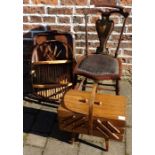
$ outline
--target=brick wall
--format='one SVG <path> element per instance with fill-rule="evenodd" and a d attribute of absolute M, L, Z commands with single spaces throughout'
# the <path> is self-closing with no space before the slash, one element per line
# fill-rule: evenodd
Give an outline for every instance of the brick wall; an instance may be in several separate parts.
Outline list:
<path fill-rule="evenodd" d="M 76 54 L 83 54 L 85 49 L 85 43 L 84 20 L 84 16 L 83 14 L 84 8 L 93 10 L 95 4 L 110 4 L 108 3 L 120 5 L 124 7 L 130 11 L 130 15 L 127 21 L 122 42 L 120 48 L 119 53 L 119 57 L 121 57 L 123 61 L 123 78 L 131 78 L 132 54 L 132 16 L 131 14 L 132 0 L 23 0 L 23 26 L 24 40 L 24 44 L 27 44 L 31 42 L 34 35 L 39 32 L 50 30 L 59 30 L 63 31 L 72 32 L 75 39 L 75 50 Z M 88 29 L 89 31 L 88 35 L 89 47 L 89 51 L 95 51 L 96 47 L 99 43 L 96 31 L 95 30 L 95 21 L 98 17 L 98 15 L 92 11 L 92 13 L 89 17 Z M 118 31 L 119 29 L 121 19 L 115 18 L 117 25 L 115 32 L 110 38 L 108 45 L 113 53 L 114 50 L 115 42 L 118 37 L 117 29 Z M 24 55 L 27 55 L 27 49 Z"/>

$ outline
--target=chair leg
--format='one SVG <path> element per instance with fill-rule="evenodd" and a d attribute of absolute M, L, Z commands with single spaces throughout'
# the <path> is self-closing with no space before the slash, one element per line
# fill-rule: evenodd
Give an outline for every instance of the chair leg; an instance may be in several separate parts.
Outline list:
<path fill-rule="evenodd" d="M 77 83 L 77 75 L 74 75 L 73 78 L 73 89 L 74 89 Z"/>
<path fill-rule="evenodd" d="M 120 95 L 120 89 L 119 80 L 117 78 L 116 83 L 116 95 Z"/>
<path fill-rule="evenodd" d="M 77 141 L 79 134 L 77 133 L 72 133 L 72 136 L 70 141 L 68 142 L 72 144 Z"/>
<path fill-rule="evenodd" d="M 83 91 L 85 91 L 87 82 L 87 78 L 86 77 L 83 83 L 82 90 Z"/>
<path fill-rule="evenodd" d="M 108 151 L 109 149 L 109 139 L 105 139 L 105 145 L 104 149 L 103 147 L 104 151 Z"/>

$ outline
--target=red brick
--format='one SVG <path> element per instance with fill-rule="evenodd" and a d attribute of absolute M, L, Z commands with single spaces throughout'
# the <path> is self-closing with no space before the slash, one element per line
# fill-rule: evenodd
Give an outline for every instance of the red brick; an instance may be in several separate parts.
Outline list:
<path fill-rule="evenodd" d="M 48 14 L 64 14 L 68 15 L 72 14 L 72 11 L 74 10 L 67 8 L 48 8 Z"/>
<path fill-rule="evenodd" d="M 132 58 L 130 57 L 122 57 L 121 59 L 123 64 L 124 63 L 132 64 Z"/>
<path fill-rule="evenodd" d="M 76 34 L 75 35 L 76 40 L 85 40 L 85 34 L 78 34 L 80 33 Z M 88 34 L 88 39 L 91 40 L 98 40 L 98 38 L 97 34 Z"/>
<path fill-rule="evenodd" d="M 125 35 L 122 35 L 122 41 L 131 41 L 132 39 L 132 35 L 127 34 L 123 34 Z M 116 41 L 115 40 L 117 41 L 118 40 L 120 36 L 118 35 L 113 34 L 112 36 L 111 34 L 110 40 Z"/>
<path fill-rule="evenodd" d="M 83 21 L 83 17 L 74 16 L 73 19 L 73 23 L 78 23 L 79 24 L 83 23 L 84 19 Z"/>
<path fill-rule="evenodd" d="M 76 42 L 76 46 L 74 47 L 85 47 L 85 42 Z"/>
<path fill-rule="evenodd" d="M 126 50 L 124 50 L 124 55 L 132 56 L 132 51 Z"/>
<path fill-rule="evenodd" d="M 123 64 L 122 74 L 122 78 L 129 79 L 131 79 L 132 74 L 132 70 L 130 70 L 124 69 L 124 65 L 129 66 L 131 65 L 127 64 L 129 65 Z"/>
<path fill-rule="evenodd" d="M 57 25 L 52 25 L 54 26 L 49 26 L 48 25 L 47 30 L 55 30 L 65 32 L 70 32 L 70 26 L 65 26 L 61 25 L 63 26 Z"/>
<path fill-rule="evenodd" d="M 118 40 L 120 36 L 118 35 L 113 35 L 115 34 L 111 35 L 110 39 L 111 38 L 110 40 Z"/>
<path fill-rule="evenodd" d="M 23 4 L 29 4 L 29 0 L 23 0 Z"/>
<path fill-rule="evenodd" d="M 121 41 L 120 48 L 132 48 L 132 43 L 130 42 L 122 42 Z"/>
<path fill-rule="evenodd" d="M 43 4 L 56 5 L 58 4 L 58 0 L 32 0 L 32 3 L 35 4 Z"/>
<path fill-rule="evenodd" d="M 85 34 L 75 34 L 75 39 L 78 40 L 85 40 Z"/>
<path fill-rule="evenodd" d="M 90 19 L 90 23 L 96 23 L 96 22 L 99 18 L 101 16 L 91 16 Z"/>
<path fill-rule="evenodd" d="M 76 9 L 76 13 L 78 14 L 82 14 L 82 15 L 86 13 L 87 14 L 95 14 L 96 15 L 98 11 L 97 12 L 95 8 L 88 9 L 90 8 L 84 8 L 82 9 Z"/>
<path fill-rule="evenodd" d="M 87 5 L 87 0 L 61 0 L 61 5 Z"/>
<path fill-rule="evenodd" d="M 62 0 L 60 1 L 61 5 L 75 5 L 75 0 Z"/>
<path fill-rule="evenodd" d="M 130 14 L 132 11 L 132 9 L 130 8 L 124 8 L 124 11 L 128 12 Z"/>
<path fill-rule="evenodd" d="M 30 18 L 30 22 L 35 23 L 41 23 L 42 22 L 42 18 L 38 16 L 31 16 Z"/>
<path fill-rule="evenodd" d="M 104 5 L 102 6 L 107 5 L 116 5 L 116 4 L 115 0 L 91 0 L 91 4 L 94 4 L 95 6 Z"/>
<path fill-rule="evenodd" d="M 74 26 L 74 31 L 77 32 L 85 32 L 85 26 Z M 88 26 L 87 28 L 88 32 L 96 32 L 96 30 L 95 26 Z"/>
<path fill-rule="evenodd" d="M 32 29 L 32 25 L 29 25 L 23 24 L 23 30 L 28 30 Z"/>
<path fill-rule="evenodd" d="M 88 42 L 88 47 L 97 48 L 99 46 L 99 42 Z"/>
<path fill-rule="evenodd" d="M 132 65 L 129 65 L 123 64 L 123 70 L 127 70 L 131 72 L 132 70 Z"/>
<path fill-rule="evenodd" d="M 44 8 L 45 7 L 30 7 L 24 6 L 23 9 L 23 13 L 28 14 L 38 13 L 39 14 L 44 14 L 45 13 Z"/>
<path fill-rule="evenodd" d="M 88 53 L 91 54 L 96 52 L 96 49 L 88 49 Z"/>
<path fill-rule="evenodd" d="M 130 17 L 128 17 L 126 21 L 126 25 L 131 24 L 132 24 L 132 18 Z"/>
<path fill-rule="evenodd" d="M 61 23 L 70 23 L 70 18 L 68 17 L 58 17 L 58 22 Z"/>
<path fill-rule="evenodd" d="M 23 16 L 23 22 L 28 22 L 28 16 Z"/>
<path fill-rule="evenodd" d="M 94 42 L 90 41 L 92 42 L 88 42 L 88 47 L 91 47 L 95 48 L 99 46 L 99 42 Z M 76 42 L 76 47 L 85 47 L 86 43 L 84 42 Z"/>
<path fill-rule="evenodd" d="M 111 16 L 111 18 L 114 22 L 116 24 L 120 23 L 120 17 L 117 15 L 113 16 L 115 15 Z"/>
<path fill-rule="evenodd" d="M 132 4 L 132 0 L 120 0 L 120 4 L 123 5 L 131 5 Z"/>
<path fill-rule="evenodd" d="M 46 16 L 44 17 L 43 18 L 43 22 L 50 23 L 55 23 L 55 17 L 52 17 Z"/>
<path fill-rule="evenodd" d="M 106 47 L 109 48 L 116 48 L 118 44 L 115 42 L 108 42 Z"/>
<path fill-rule="evenodd" d="M 75 0 L 76 5 L 87 5 L 87 0 Z"/>
<path fill-rule="evenodd" d="M 122 38 L 122 40 L 130 40 L 131 41 L 132 39 L 132 35 L 123 35 Z"/>
<path fill-rule="evenodd" d="M 98 40 L 98 35 L 96 34 L 88 34 L 88 40 Z"/>
<path fill-rule="evenodd" d="M 132 33 L 132 26 L 128 26 L 130 27 L 127 27 L 127 33 Z"/>
<path fill-rule="evenodd" d="M 115 49 L 111 49 L 109 48 L 110 55 L 116 56 L 115 55 L 116 51 L 116 47 Z M 118 55 L 120 55 L 122 53 L 121 50 L 118 50 Z"/>
<path fill-rule="evenodd" d="M 40 30 L 44 31 L 46 29 L 42 26 L 38 25 L 32 25 L 34 24 L 30 25 L 24 24 L 23 26 L 23 30 L 29 30 L 33 31 L 31 30 L 36 31 Z"/>
<path fill-rule="evenodd" d="M 122 28 L 121 26 L 115 26 L 113 31 L 117 33 L 120 33 Z"/>
<path fill-rule="evenodd" d="M 76 50 L 76 54 L 83 54 L 84 53 L 84 49 L 76 49 L 75 52 Z"/>

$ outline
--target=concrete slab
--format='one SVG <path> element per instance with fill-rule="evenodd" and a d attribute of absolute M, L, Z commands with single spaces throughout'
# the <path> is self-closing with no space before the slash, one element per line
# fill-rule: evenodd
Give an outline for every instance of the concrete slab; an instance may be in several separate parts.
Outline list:
<path fill-rule="evenodd" d="M 78 149 L 78 145 L 76 143 L 72 144 L 70 144 L 56 140 L 54 140 L 48 139 L 48 141 L 44 151 L 43 155 L 77 155 Z"/>
<path fill-rule="evenodd" d="M 27 133 L 23 133 L 23 144 L 25 144 L 27 139 L 28 134 Z"/>
<path fill-rule="evenodd" d="M 46 146 L 45 145 L 47 140 L 47 138 L 33 134 L 28 134 L 26 144 L 28 144 L 33 146 L 42 147 L 42 148 Z"/>
<path fill-rule="evenodd" d="M 126 125 L 129 127 L 133 126 L 132 125 L 132 105 L 127 105 L 127 116 Z"/>
<path fill-rule="evenodd" d="M 79 150 L 78 155 L 102 155 L 103 150 L 102 149 L 102 145 L 104 144 L 95 142 L 87 143 L 88 142 L 84 143 L 86 142 L 82 142 L 81 141 Z"/>
<path fill-rule="evenodd" d="M 132 104 L 132 86 L 130 82 L 129 84 L 129 82 L 124 80 L 120 80 L 120 95 L 126 96 L 128 100 L 128 104 Z"/>
<path fill-rule="evenodd" d="M 109 151 L 107 152 L 102 152 L 102 155 L 125 155 L 125 143 L 121 142 L 114 141 L 110 141 L 109 146 Z"/>
<path fill-rule="evenodd" d="M 42 155 L 42 153 L 43 149 L 39 148 L 26 145 L 25 147 L 24 145 L 23 154 L 24 155 Z"/>
<path fill-rule="evenodd" d="M 132 155 L 132 128 L 127 128 L 126 131 L 126 155 Z"/>
<path fill-rule="evenodd" d="M 92 136 L 82 134 L 78 137 L 81 139 L 85 141 L 97 143 L 101 143 L 105 140 L 104 139 L 100 137 Z"/>

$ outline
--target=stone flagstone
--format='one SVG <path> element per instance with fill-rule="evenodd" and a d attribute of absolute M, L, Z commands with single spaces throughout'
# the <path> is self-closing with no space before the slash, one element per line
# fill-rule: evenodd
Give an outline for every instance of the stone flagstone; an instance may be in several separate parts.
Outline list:
<path fill-rule="evenodd" d="M 27 138 L 26 144 L 32 145 L 33 146 L 44 147 L 46 143 L 47 138 L 33 134 L 29 134 Z"/>

